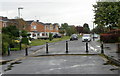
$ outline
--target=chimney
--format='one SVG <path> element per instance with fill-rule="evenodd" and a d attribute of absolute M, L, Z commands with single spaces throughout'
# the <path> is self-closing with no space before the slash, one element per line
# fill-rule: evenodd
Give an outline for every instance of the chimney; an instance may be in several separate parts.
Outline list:
<path fill-rule="evenodd" d="M 39 22 L 39 20 L 36 21 Z"/>

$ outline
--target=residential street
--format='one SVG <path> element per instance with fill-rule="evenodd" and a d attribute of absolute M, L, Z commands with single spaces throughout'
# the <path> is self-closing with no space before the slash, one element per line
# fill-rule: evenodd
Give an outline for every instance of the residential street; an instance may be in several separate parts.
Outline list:
<path fill-rule="evenodd" d="M 88 47 L 89 45 L 88 51 L 90 52 L 86 53 L 86 43 L 84 42 L 82 42 L 81 37 L 79 40 L 71 41 L 68 42 L 68 52 L 66 55 L 66 41 L 63 41 L 59 42 L 49 45 L 48 52 L 50 53 L 46 54 L 46 52 L 45 47 L 44 47 L 37 51 L 33 54 L 32 54 L 27 57 L 26 57 L 19 61 L 17 61 L 14 63 L 4 64 L 2 67 L 3 73 L 6 74 L 119 74 L 120 72 L 120 71 L 119 67 L 113 65 L 107 64 L 107 60 L 103 57 L 99 55 L 101 52 L 100 44 L 98 42 L 94 41 L 89 42 Z"/>

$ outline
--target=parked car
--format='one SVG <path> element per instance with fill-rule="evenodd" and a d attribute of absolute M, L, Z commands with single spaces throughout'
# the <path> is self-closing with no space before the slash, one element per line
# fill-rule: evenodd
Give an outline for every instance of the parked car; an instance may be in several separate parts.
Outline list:
<path fill-rule="evenodd" d="M 95 34 L 93 36 L 94 38 L 98 38 L 99 35 Z"/>
<path fill-rule="evenodd" d="M 90 42 L 91 40 L 91 34 L 83 34 L 82 38 L 82 42 Z"/>
<path fill-rule="evenodd" d="M 61 34 L 56 34 L 52 37 L 57 38 L 61 38 Z"/>
<path fill-rule="evenodd" d="M 78 40 L 78 35 L 76 34 L 72 34 L 70 38 L 70 41 L 74 40 Z"/>

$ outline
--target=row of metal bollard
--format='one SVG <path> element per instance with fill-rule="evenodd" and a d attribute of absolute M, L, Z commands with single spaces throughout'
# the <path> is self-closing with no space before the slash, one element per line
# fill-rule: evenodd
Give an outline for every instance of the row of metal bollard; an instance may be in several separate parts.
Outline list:
<path fill-rule="evenodd" d="M 101 45 L 101 54 L 104 54 L 104 47 L 102 42 Z M 48 46 L 49 46 L 47 41 L 46 43 L 46 52 L 48 55 L 49 51 Z M 88 47 L 89 49 L 88 42 L 86 42 L 86 43 L 86 52 L 87 54 L 89 52 Z M 68 50 L 68 41 L 66 41 L 66 53 L 70 52 Z M 25 48 L 25 56 L 28 56 L 28 48 Z M 10 54 L 10 46 L 8 49 L 8 57 Z"/>
<path fill-rule="evenodd" d="M 48 50 L 48 42 L 46 42 L 46 53 L 48 54 L 49 53 Z M 66 53 L 68 53 L 68 41 L 66 41 Z"/>
<path fill-rule="evenodd" d="M 101 45 L 101 54 L 104 54 L 104 47 L 102 42 Z M 86 43 L 86 52 L 87 54 L 89 52 L 88 47 L 89 49 L 88 42 L 86 42 Z M 66 53 L 70 52 L 68 50 L 68 41 L 66 41 Z M 48 50 L 48 42 L 46 42 L 46 53 L 48 54 L 49 53 Z"/>
<path fill-rule="evenodd" d="M 28 48 L 25 48 L 25 56 L 28 56 Z M 12 55 L 11 54 L 10 49 L 10 45 L 8 48 L 8 56 Z"/>

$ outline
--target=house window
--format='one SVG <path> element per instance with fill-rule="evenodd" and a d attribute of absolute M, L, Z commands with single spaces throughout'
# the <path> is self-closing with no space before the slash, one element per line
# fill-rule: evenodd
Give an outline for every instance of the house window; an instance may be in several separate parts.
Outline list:
<path fill-rule="evenodd" d="M 32 29 L 36 29 L 36 25 L 34 25 L 33 24 Z"/>
<path fill-rule="evenodd" d="M 53 30 L 53 28 L 54 27 L 50 26 L 50 30 Z"/>
<path fill-rule="evenodd" d="M 3 27 L 6 27 L 6 23 L 3 23 Z"/>
<path fill-rule="evenodd" d="M 46 33 L 46 36 L 48 36 L 48 33 Z"/>
<path fill-rule="evenodd" d="M 56 30 L 58 30 L 58 27 L 56 25 Z"/>
<path fill-rule="evenodd" d="M 42 36 L 45 36 L 44 32 L 43 34 L 42 32 Z"/>
<path fill-rule="evenodd" d="M 34 37 L 37 35 L 34 33 L 31 35 Z"/>

